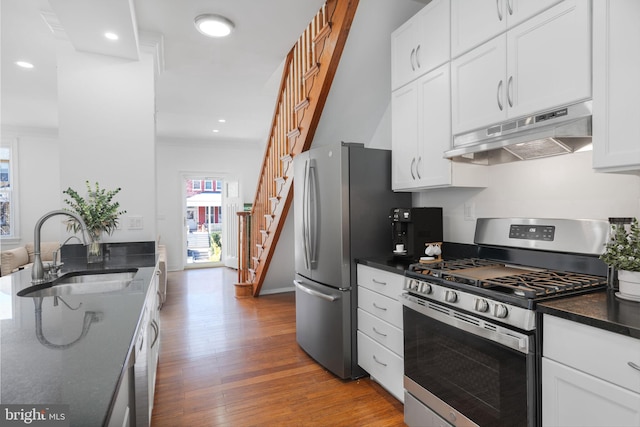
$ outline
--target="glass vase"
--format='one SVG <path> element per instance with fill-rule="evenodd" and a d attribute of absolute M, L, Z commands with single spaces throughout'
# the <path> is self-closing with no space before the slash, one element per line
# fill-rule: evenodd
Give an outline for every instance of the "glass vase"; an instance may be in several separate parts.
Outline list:
<path fill-rule="evenodd" d="M 103 256 L 102 233 L 89 233 L 90 237 L 87 247 L 87 264 L 95 264 L 102 263 L 104 260 Z"/>

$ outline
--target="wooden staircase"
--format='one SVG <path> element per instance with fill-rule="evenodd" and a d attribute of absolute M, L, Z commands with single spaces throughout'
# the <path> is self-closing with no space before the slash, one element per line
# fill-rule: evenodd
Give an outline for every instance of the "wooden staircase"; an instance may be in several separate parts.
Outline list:
<path fill-rule="evenodd" d="M 327 0 L 298 40 L 287 56 L 276 107 L 268 140 L 253 206 L 250 213 L 238 213 L 239 251 L 238 282 L 236 286 L 236 297 L 258 296 L 293 199 L 293 173 L 292 160 L 296 155 L 309 149 L 323 110 L 358 4 L 358 0 Z"/>

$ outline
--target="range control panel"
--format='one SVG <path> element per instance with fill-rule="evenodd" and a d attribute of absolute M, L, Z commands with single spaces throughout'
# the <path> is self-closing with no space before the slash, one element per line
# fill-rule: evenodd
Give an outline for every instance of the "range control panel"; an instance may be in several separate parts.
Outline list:
<path fill-rule="evenodd" d="M 511 224 L 509 232 L 509 238 L 518 239 L 550 241 L 554 241 L 555 231 L 555 226 L 539 225 L 527 225 L 517 224 L 519 225 Z"/>

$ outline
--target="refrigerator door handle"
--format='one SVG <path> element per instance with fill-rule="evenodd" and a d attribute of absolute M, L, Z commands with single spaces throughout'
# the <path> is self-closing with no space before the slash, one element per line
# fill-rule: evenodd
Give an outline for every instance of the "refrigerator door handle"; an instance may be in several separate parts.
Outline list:
<path fill-rule="evenodd" d="M 311 269 L 315 268 L 317 262 L 316 258 L 318 218 L 317 193 L 316 195 L 317 185 L 317 181 L 316 168 L 312 159 L 309 165 L 309 195 L 308 193 L 309 201 L 309 235 L 310 237 L 308 242 L 309 246 L 309 258 Z"/>
<path fill-rule="evenodd" d="M 303 231 L 302 235 L 304 252 L 305 269 L 310 270 L 309 241 L 309 217 L 308 219 L 309 211 L 309 161 L 306 159 L 304 169 L 303 195 L 302 197 L 303 201 L 302 206 L 303 211 L 302 218 L 302 225 Z"/>
<path fill-rule="evenodd" d="M 294 280 L 293 282 L 296 288 L 310 295 L 324 299 L 328 301 L 333 302 L 339 299 L 339 296 L 331 295 L 326 294 L 306 286 L 299 280 Z"/>

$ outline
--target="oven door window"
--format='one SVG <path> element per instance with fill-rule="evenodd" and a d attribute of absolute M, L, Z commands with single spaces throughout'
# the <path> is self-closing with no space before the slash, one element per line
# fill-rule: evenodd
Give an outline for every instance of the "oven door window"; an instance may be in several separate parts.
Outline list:
<path fill-rule="evenodd" d="M 421 314 L 404 306 L 405 362 L 405 375 L 477 424 L 483 426 L 526 426 L 528 418 L 528 394 L 531 393 L 527 383 L 527 362 L 533 363 L 533 357 L 518 352 Z"/>

